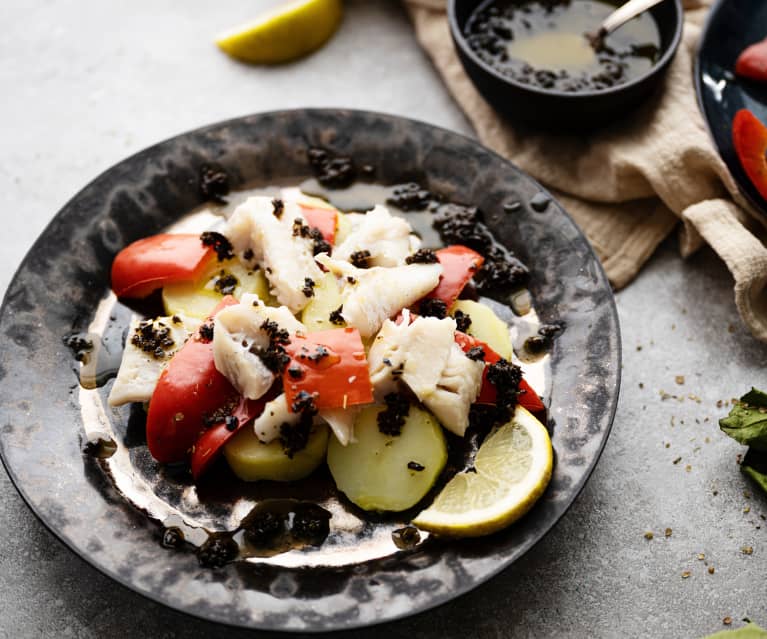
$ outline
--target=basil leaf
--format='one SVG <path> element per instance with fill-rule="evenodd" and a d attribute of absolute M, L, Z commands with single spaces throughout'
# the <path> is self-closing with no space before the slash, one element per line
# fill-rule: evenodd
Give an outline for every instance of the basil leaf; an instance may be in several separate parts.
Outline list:
<path fill-rule="evenodd" d="M 740 443 L 751 447 L 757 450 L 767 451 L 767 394 L 752 387 L 752 390 L 742 397 L 733 407 L 727 417 L 719 420 L 721 430 Z"/>
<path fill-rule="evenodd" d="M 722 630 L 703 639 L 767 639 L 767 632 L 754 623 L 752 622 L 740 628 L 733 630 Z"/>
<path fill-rule="evenodd" d="M 750 448 L 741 464 L 741 471 L 749 477 L 767 494 L 767 453 L 762 452 L 758 452 Z"/>

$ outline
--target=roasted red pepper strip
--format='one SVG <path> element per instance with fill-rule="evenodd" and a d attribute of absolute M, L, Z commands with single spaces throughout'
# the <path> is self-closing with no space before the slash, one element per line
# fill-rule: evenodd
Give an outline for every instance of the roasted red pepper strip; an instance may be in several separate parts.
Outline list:
<path fill-rule="evenodd" d="M 146 430 L 148 448 L 153 457 L 162 464 L 186 460 L 193 446 L 205 429 L 204 419 L 227 405 L 236 405 L 239 400 L 239 395 L 229 382 L 215 367 L 212 343 L 204 339 L 198 330 L 174 355 L 161 375 L 151 398 L 147 417 Z M 233 296 L 225 296 L 213 311 L 211 318 L 224 307 L 239 303 Z"/>
<path fill-rule="evenodd" d="M 751 181 L 763 198 L 767 199 L 767 128 L 753 113 L 746 109 L 741 109 L 736 114 L 733 121 L 733 142 L 735 150 L 742 166 Z"/>
<path fill-rule="evenodd" d="M 736 75 L 762 82 L 767 82 L 767 37 L 763 41 L 753 44 L 746 48 L 739 56 L 736 62 L 735 69 Z"/>
<path fill-rule="evenodd" d="M 202 244 L 199 235 L 189 234 L 159 234 L 133 242 L 118 253 L 112 265 L 111 276 L 112 288 L 117 297 L 130 298 L 143 298 L 164 285 L 176 282 L 192 282 L 197 280 L 206 269 L 214 255 L 213 249 Z"/>
<path fill-rule="evenodd" d="M 240 430 L 263 412 L 267 399 L 251 400 L 241 397 L 230 415 L 236 420 L 233 424 L 229 424 L 225 421 L 217 424 L 204 431 L 195 444 L 190 463 L 192 476 L 196 480 L 207 470 L 214 460 L 218 458 L 224 445 Z"/>
<path fill-rule="evenodd" d="M 337 224 L 337 211 L 332 209 L 316 208 L 300 205 L 302 213 L 307 222 L 308 226 L 319 229 L 324 239 L 332 245 L 334 243 Z"/>
<path fill-rule="evenodd" d="M 291 335 L 291 343 L 285 347 L 291 359 L 283 374 L 283 385 L 288 405 L 292 411 L 298 395 L 303 392 L 312 396 L 317 410 L 346 407 L 373 402 L 372 389 L 364 347 L 358 330 L 354 328 L 339 328 L 330 330 L 309 333 L 305 336 Z"/>
<path fill-rule="evenodd" d="M 485 404 L 495 404 L 497 399 L 495 386 L 487 380 L 488 366 L 497 362 L 503 358 L 484 342 L 456 330 L 455 341 L 464 352 L 468 352 L 472 347 L 481 347 L 485 354 L 485 360 L 486 366 L 483 372 L 482 385 L 479 394 L 475 402 Z M 545 408 L 538 395 L 523 378 L 519 385 L 519 394 L 517 400 L 520 405 L 533 413 L 541 412 Z"/>
<path fill-rule="evenodd" d="M 467 247 L 460 245 L 454 245 L 436 251 L 436 255 L 443 269 L 439 282 L 436 288 L 428 294 L 426 298 L 435 298 L 444 301 L 449 308 L 458 297 L 463 289 L 478 269 L 482 266 L 484 259 L 480 254 Z"/>

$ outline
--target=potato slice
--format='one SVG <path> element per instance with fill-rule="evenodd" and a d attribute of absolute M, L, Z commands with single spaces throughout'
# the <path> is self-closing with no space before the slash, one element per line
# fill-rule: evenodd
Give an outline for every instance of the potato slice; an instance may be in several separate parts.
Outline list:
<path fill-rule="evenodd" d="M 238 300 L 245 293 L 255 293 L 266 302 L 270 299 L 268 283 L 262 271 L 250 269 L 236 258 L 220 262 L 214 261 L 199 282 L 168 285 L 162 289 L 163 303 L 168 315 L 181 314 L 205 320 L 230 288 L 232 293 Z"/>
<path fill-rule="evenodd" d="M 291 458 L 286 455 L 279 439 L 267 444 L 262 443 L 256 435 L 252 427 L 245 427 L 224 446 L 224 454 L 234 473 L 241 479 L 245 481 L 270 480 L 277 481 L 296 481 L 309 475 L 322 463 L 325 458 L 329 435 L 329 429 L 325 424 L 314 425 L 306 447 L 298 452 Z"/>
<path fill-rule="evenodd" d="M 341 293 L 334 274 L 326 272 L 321 279 L 317 282 L 314 288 L 314 295 L 302 312 L 301 320 L 308 331 L 322 331 L 345 326 L 344 322 L 337 324 L 331 322 L 329 318 L 332 312 L 337 310 L 342 304 Z"/>
<path fill-rule="evenodd" d="M 385 408 L 381 406 L 367 406 L 357 417 L 354 430 L 355 440 L 344 446 L 333 436 L 328 447 L 328 465 L 338 488 L 354 503 L 365 510 L 384 511 L 401 511 L 412 507 L 422 499 L 434 484 L 444 467 L 447 459 L 447 450 L 444 435 L 436 419 L 427 411 L 411 405 L 400 435 L 395 436 L 385 435 L 378 430 L 377 415 Z"/>
<path fill-rule="evenodd" d="M 467 331 L 468 334 L 486 343 L 503 358 L 511 360 L 513 353 L 513 349 L 508 325 L 502 320 L 487 306 L 481 303 L 469 300 L 457 300 L 450 309 L 450 315 L 454 316 L 456 311 L 461 311 L 471 317 L 471 323 Z"/>

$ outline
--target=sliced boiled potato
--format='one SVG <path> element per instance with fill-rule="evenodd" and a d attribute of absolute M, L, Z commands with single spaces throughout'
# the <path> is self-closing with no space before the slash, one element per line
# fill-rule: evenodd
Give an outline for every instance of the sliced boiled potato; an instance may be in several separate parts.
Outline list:
<path fill-rule="evenodd" d="M 198 282 L 173 284 L 163 288 L 162 293 L 163 302 L 168 315 L 183 314 L 200 319 L 206 319 L 230 287 L 232 293 L 238 300 L 245 293 L 255 293 L 264 301 L 270 300 L 268 283 L 262 271 L 250 269 L 237 259 L 233 258 L 222 262 L 215 260 Z M 227 278 L 235 278 L 228 283 Z"/>
<path fill-rule="evenodd" d="M 346 324 L 335 324 L 330 321 L 330 315 L 340 307 L 342 303 L 341 293 L 335 275 L 331 273 L 325 273 L 321 279 L 317 282 L 314 288 L 314 295 L 302 312 L 301 321 L 306 327 L 308 331 L 316 331 L 333 329 Z"/>
<path fill-rule="evenodd" d="M 261 442 L 251 427 L 244 428 L 231 439 L 224 447 L 224 454 L 234 473 L 241 479 L 245 481 L 270 480 L 277 481 L 295 481 L 310 475 L 324 460 L 328 443 L 329 429 L 325 424 L 314 425 L 306 447 L 295 453 L 292 458 L 287 456 L 279 439 L 267 444 Z"/>
<path fill-rule="evenodd" d="M 361 411 L 356 420 L 354 428 L 355 440 L 344 446 L 333 436 L 328 447 L 328 465 L 338 488 L 356 505 L 366 510 L 379 511 L 401 511 L 412 507 L 422 499 L 434 484 L 444 467 L 447 459 L 447 449 L 443 432 L 436 419 L 427 411 L 411 406 L 400 435 L 394 436 L 385 435 L 378 430 L 377 416 L 384 408 L 380 406 L 368 406 Z"/>
<path fill-rule="evenodd" d="M 471 317 L 471 323 L 467 331 L 468 334 L 486 343 L 503 358 L 511 360 L 513 351 L 509 328 L 507 324 L 502 320 L 487 306 L 481 303 L 470 300 L 457 300 L 450 309 L 450 315 L 454 316 L 456 311 L 461 311 Z"/>
<path fill-rule="evenodd" d="M 334 246 L 339 246 L 348 237 L 352 230 L 352 225 L 347 216 L 339 211 L 337 216 L 336 233 L 334 240 Z"/>

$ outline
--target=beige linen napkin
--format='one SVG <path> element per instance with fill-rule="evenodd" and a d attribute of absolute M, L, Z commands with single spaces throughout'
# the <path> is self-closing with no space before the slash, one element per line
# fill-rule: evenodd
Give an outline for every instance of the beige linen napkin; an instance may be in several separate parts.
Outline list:
<path fill-rule="evenodd" d="M 449 32 L 444 0 L 404 0 L 419 40 L 476 131 L 478 138 L 487 146 L 506 157 L 551 189 L 585 232 L 602 261 L 610 280 L 617 289 L 629 284 L 663 239 L 682 221 L 680 228 L 680 252 L 686 258 L 707 241 L 724 261 L 734 277 L 735 304 L 744 321 L 756 338 L 767 342 L 767 249 L 756 234 L 763 234 L 763 216 L 750 210 L 712 144 L 697 105 L 693 81 L 694 55 L 710 0 L 687 0 L 683 40 L 659 92 L 621 122 L 587 136 L 551 136 L 512 127 L 494 112 L 472 85 L 455 54 Z"/>

